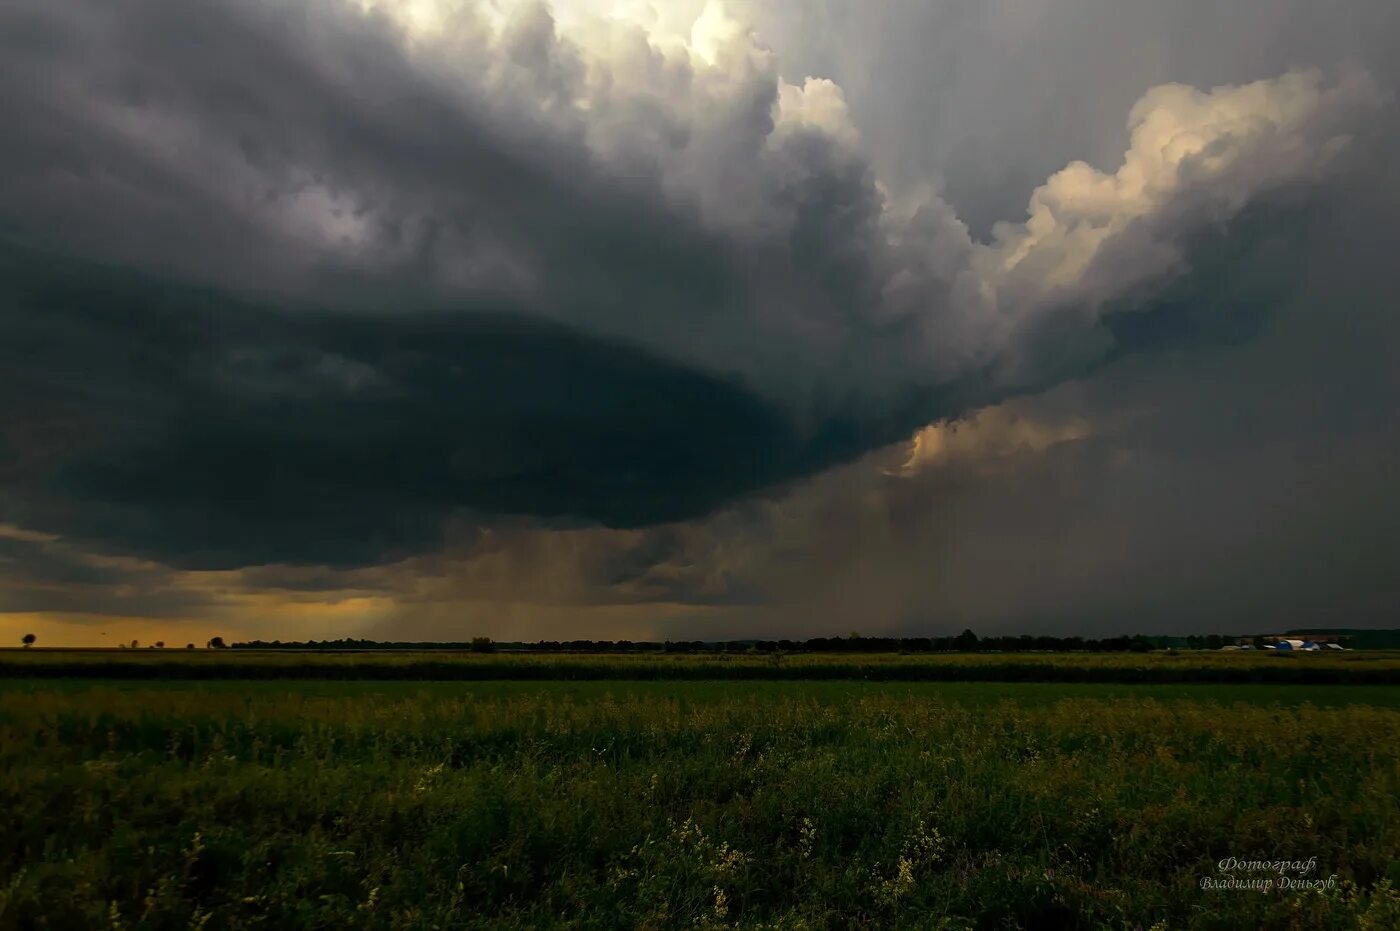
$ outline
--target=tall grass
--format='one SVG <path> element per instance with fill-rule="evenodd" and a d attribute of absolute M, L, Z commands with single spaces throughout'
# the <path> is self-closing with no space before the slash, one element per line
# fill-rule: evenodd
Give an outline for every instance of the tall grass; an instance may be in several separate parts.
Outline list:
<path fill-rule="evenodd" d="M 0 927 L 89 928 L 829 927 L 1400 928 L 1400 712 L 1360 705 L 1338 708 L 1124 698 L 966 706 L 925 689 L 719 686 L 563 686 L 339 693 L 274 683 L 205 690 L 193 686 L 45 688 L 36 683 L 0 696 Z M 1316 875 L 1339 877 L 1332 889 L 1267 893 L 1200 889 L 1225 858 L 1317 861 Z"/>

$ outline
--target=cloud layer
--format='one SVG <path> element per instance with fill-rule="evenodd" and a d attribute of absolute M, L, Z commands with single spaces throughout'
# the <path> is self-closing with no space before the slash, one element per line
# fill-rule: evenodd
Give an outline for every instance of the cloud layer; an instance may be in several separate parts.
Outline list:
<path fill-rule="evenodd" d="M 0 384 L 0 522 L 105 550 L 200 570 L 287 563 L 368 566 L 436 551 L 450 522 L 482 527 L 507 514 L 636 530 L 705 515 L 879 449 L 927 426 L 1088 373 L 1117 356 L 1235 313 L 1242 280 L 1225 257 L 1284 211 L 1311 209 L 1373 153 L 1388 97 L 1359 69 L 1303 70 L 1209 90 L 1159 85 L 1131 108 L 1122 162 L 1105 170 L 1073 161 L 1032 191 L 1024 220 L 1008 220 L 979 242 L 943 198 L 880 179 L 839 85 L 823 78 L 786 79 L 777 55 L 715 3 L 678 39 L 625 20 L 583 19 L 571 37 L 544 5 L 522 4 L 501 15 L 466 4 L 415 18 L 339 1 L 214 0 L 209 3 L 6 0 L 0 6 L 0 119 L 11 131 L 0 157 Z M 657 582 L 648 598 L 742 600 L 725 585 Z M 1080 438 L 1079 426 L 1030 436 Z M 635 557 L 652 577 L 665 559 Z"/>

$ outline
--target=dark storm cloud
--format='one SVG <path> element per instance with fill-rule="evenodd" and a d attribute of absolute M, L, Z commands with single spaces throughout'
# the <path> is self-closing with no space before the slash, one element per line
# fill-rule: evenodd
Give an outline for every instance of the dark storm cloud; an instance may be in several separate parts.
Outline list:
<path fill-rule="evenodd" d="M 95 615 L 94 624 L 103 616 L 180 617 L 202 612 L 222 602 L 216 594 L 180 584 L 179 574 L 156 564 L 96 557 L 59 540 L 31 534 L 15 535 L 0 525 L 0 613 L 49 612 L 69 612 L 79 615 Z"/>
<path fill-rule="evenodd" d="M 715 301 L 725 294 L 724 246 L 646 201 L 654 189 L 627 190 L 606 174 L 592 171 L 577 140 L 533 126 L 530 112 L 492 113 L 517 101 L 503 91 L 495 104 L 410 61 L 396 31 L 340 1 L 287 4 L 225 0 L 195 5 L 143 0 L 118 8 L 88 1 L 66 5 L 6 0 L 3 110 L 6 124 L 19 129 L 4 150 L 4 218 L 17 233 L 255 290 L 309 291 L 374 306 L 385 298 L 435 292 L 454 261 L 489 263 L 496 252 L 520 251 L 520 258 L 551 269 L 551 286 L 585 292 L 574 300 L 586 308 L 600 296 L 641 299 L 648 288 L 664 289 L 672 299 L 697 288 L 696 301 Z M 362 225 L 374 248 L 348 262 L 311 229 L 297 228 L 283 214 L 318 210 L 335 215 L 301 218 Z M 528 76 L 548 68 L 553 34 L 517 55 Z M 647 274 L 613 275 L 626 266 L 647 267 Z M 618 285 L 638 291 L 619 296 Z"/>
<path fill-rule="evenodd" d="M 717 518 L 687 535 L 688 546 L 653 570 L 706 597 L 720 574 L 759 592 L 746 607 L 716 621 L 713 636 L 828 632 L 955 633 L 969 624 L 980 633 L 1250 632 L 1304 626 L 1393 625 L 1400 551 L 1400 439 L 1394 415 L 1400 404 L 1400 319 L 1391 227 L 1400 210 L 1400 190 L 1379 166 L 1307 210 L 1258 210 L 1244 220 L 1253 234 L 1180 283 L 1168 304 L 1138 319 L 1145 331 L 1172 321 L 1172 333 L 1153 332 L 1151 349 L 1121 356 L 1096 374 L 938 429 L 941 443 L 900 471 L 901 452 L 826 474 L 779 503 Z M 1194 326 L 1181 326 L 1173 309 L 1182 301 L 1198 312 Z"/>
<path fill-rule="evenodd" d="M 52 546 L 40 539 L 26 539 L 0 535 L 0 573 L 8 577 L 18 576 L 17 568 L 23 567 L 26 582 L 44 585 L 117 585 L 127 577 L 127 572 L 108 566 L 95 565 L 61 549 Z M 5 610 L 23 610 L 8 606 Z"/>
<path fill-rule="evenodd" d="M 654 350 L 702 346 L 712 335 L 753 343 L 732 326 L 750 308 L 737 280 L 751 272 L 733 245 L 664 206 L 653 186 L 590 170 L 588 153 L 558 131 L 539 136 L 526 113 L 491 114 L 492 102 L 451 90 L 410 64 L 389 27 L 338 4 L 139 3 L 126 7 L 7 3 L 4 122 L 22 128 L 0 157 L 0 202 L 14 238 L 4 243 L 5 443 L 14 450 L 4 509 L 13 519 L 180 564 L 206 566 L 281 561 L 361 562 L 434 545 L 445 514 L 462 507 L 639 524 L 693 515 L 743 492 L 896 435 L 889 426 L 836 420 L 799 442 L 770 402 Z M 347 200 L 344 209 L 373 242 L 356 265 L 269 221 L 260 207 L 295 209 L 318 183 Z M 560 52 L 547 16 L 516 23 L 505 50 L 530 79 L 550 73 Z M 67 256 L 76 251 L 174 272 L 120 272 Z M 443 285 L 462 261 L 488 268 L 463 294 Z M 515 266 L 544 272 L 526 302 L 510 293 Z M 813 269 L 827 243 L 815 228 L 797 246 Z M 16 244 L 27 238 L 66 251 L 49 253 Z M 55 445 L 36 435 L 37 423 L 60 433 Z M 179 283 L 183 277 L 213 281 L 200 289 Z M 233 288 L 272 298 L 233 298 Z"/>
<path fill-rule="evenodd" d="M 1122 349 L 1095 374 L 937 427 L 913 449 L 894 447 L 816 477 L 782 496 L 728 507 L 706 519 L 635 533 L 595 533 L 579 547 L 546 546 L 537 533 L 501 540 L 486 566 L 480 552 L 458 553 L 452 576 L 469 577 L 455 595 L 482 597 L 481 575 L 497 583 L 501 602 L 530 602 L 539 579 L 577 577 L 589 603 L 657 605 L 656 638 L 808 636 L 849 632 L 928 634 L 1049 632 L 1059 634 L 1249 632 L 1312 625 L 1391 625 L 1400 556 L 1400 438 L 1393 413 L 1400 407 L 1400 318 L 1391 232 L 1400 200 L 1386 157 L 1350 175 L 1344 184 L 1300 198 L 1297 191 L 1245 211 L 1228 237 L 1221 231 L 1196 237 L 1189 273 L 1136 313 L 1111 317 Z M 451 636 L 452 622 L 409 615 L 394 630 Z M 704 616 L 674 611 L 676 605 L 718 609 Z"/>
<path fill-rule="evenodd" d="M 2 355 L 13 398 L 42 392 L 48 404 L 80 410 L 90 421 L 62 459 L 13 478 L 4 499 L 6 519 L 191 566 L 218 567 L 276 561 L 359 562 L 435 545 L 443 517 L 459 507 L 560 517 L 583 516 L 626 525 L 690 516 L 806 464 L 780 416 L 753 396 L 692 370 L 551 324 L 482 313 L 398 313 L 388 319 L 307 311 L 290 316 L 234 303 L 218 293 L 158 284 L 142 276 L 11 254 L 6 279 L 25 283 Z M 76 374 L 54 385 L 53 372 Z"/>
<path fill-rule="evenodd" d="M 636 41 L 628 57 L 600 64 L 560 37 L 542 7 L 524 7 L 498 35 L 469 22 L 450 36 L 416 46 L 387 20 L 342 3 L 0 0 L 0 122 L 12 131 L 0 154 L 0 450 L 0 521 L 181 567 L 222 568 L 271 563 L 369 564 L 438 547 L 445 518 L 488 520 L 501 513 L 635 528 L 692 517 L 895 441 L 919 426 L 1089 370 L 1126 345 L 1155 342 L 1161 334 L 1100 318 L 1158 305 L 1162 284 L 1193 264 L 1188 245 L 1272 190 L 1321 180 L 1377 94 L 1364 78 L 1303 73 L 1207 95 L 1166 87 L 1140 103 L 1120 176 L 1073 164 L 1035 192 L 1028 223 L 1004 226 L 990 245 L 975 244 L 944 202 L 889 203 L 831 82 L 781 83 L 768 52 L 737 31 L 707 68 Z M 603 585 L 686 595 L 650 568 L 669 561 L 678 544 L 662 533 L 594 568 Z M 1164 144 L 1199 138 L 1198 150 Z"/>

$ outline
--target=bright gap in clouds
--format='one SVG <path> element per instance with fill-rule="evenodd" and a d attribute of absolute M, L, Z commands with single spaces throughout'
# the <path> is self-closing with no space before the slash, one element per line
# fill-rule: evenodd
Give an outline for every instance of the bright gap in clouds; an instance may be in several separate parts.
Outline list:
<path fill-rule="evenodd" d="M 605 26 L 639 28 L 653 44 L 664 47 L 687 48 L 703 60 L 712 63 L 717 43 L 724 41 L 739 24 L 729 16 L 720 0 L 549 0 L 479 0 L 356 0 L 363 8 L 387 15 L 417 39 L 433 39 L 465 24 L 482 24 L 499 36 L 509 21 L 534 8 L 547 8 L 560 31 L 586 47 L 590 34 Z"/>

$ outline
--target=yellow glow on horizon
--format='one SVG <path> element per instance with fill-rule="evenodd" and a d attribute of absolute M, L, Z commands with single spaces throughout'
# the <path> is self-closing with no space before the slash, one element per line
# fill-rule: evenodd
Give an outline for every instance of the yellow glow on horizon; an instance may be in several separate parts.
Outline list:
<path fill-rule="evenodd" d="M 36 648 L 117 648 L 136 640 L 144 650 L 163 640 L 166 649 L 183 649 L 188 642 L 200 649 L 215 635 L 228 643 L 256 640 L 308 641 L 345 639 L 456 641 L 482 635 L 505 641 L 568 640 L 578 638 L 600 640 L 655 640 L 706 624 L 722 612 L 716 606 L 658 602 L 635 604 L 579 605 L 465 601 L 422 606 L 400 613 L 389 599 L 348 599 L 340 604 L 286 602 L 271 594 L 249 598 L 262 603 L 259 609 L 236 615 L 222 611 L 205 618 L 150 618 L 54 612 L 0 613 L 0 648 L 21 648 L 21 637 L 32 632 L 38 637 Z"/>
<path fill-rule="evenodd" d="M 143 648 L 157 641 L 165 641 L 167 648 L 182 647 L 190 641 L 201 647 L 213 636 L 222 636 L 226 641 L 336 639 L 361 636 L 366 626 L 385 620 L 395 610 L 393 600 L 386 597 L 351 597 L 317 601 L 289 598 L 282 592 L 248 593 L 237 596 L 231 604 L 212 607 L 206 616 L 169 618 L 90 614 L 70 612 L 30 612 L 0 613 L 0 647 L 19 646 L 24 634 L 35 633 L 40 647 L 116 647 L 137 639 Z M 317 593 L 321 598 L 334 598 L 334 593 Z"/>
<path fill-rule="evenodd" d="M 117 647 L 136 639 L 142 649 L 164 640 L 167 649 L 183 649 L 188 642 L 201 649 L 213 636 L 221 636 L 228 642 L 247 638 L 243 628 L 214 620 L 126 617 L 50 612 L 0 613 L 0 647 L 20 647 L 23 635 L 33 633 L 37 638 L 36 647 L 64 647 L 68 648 Z"/>

